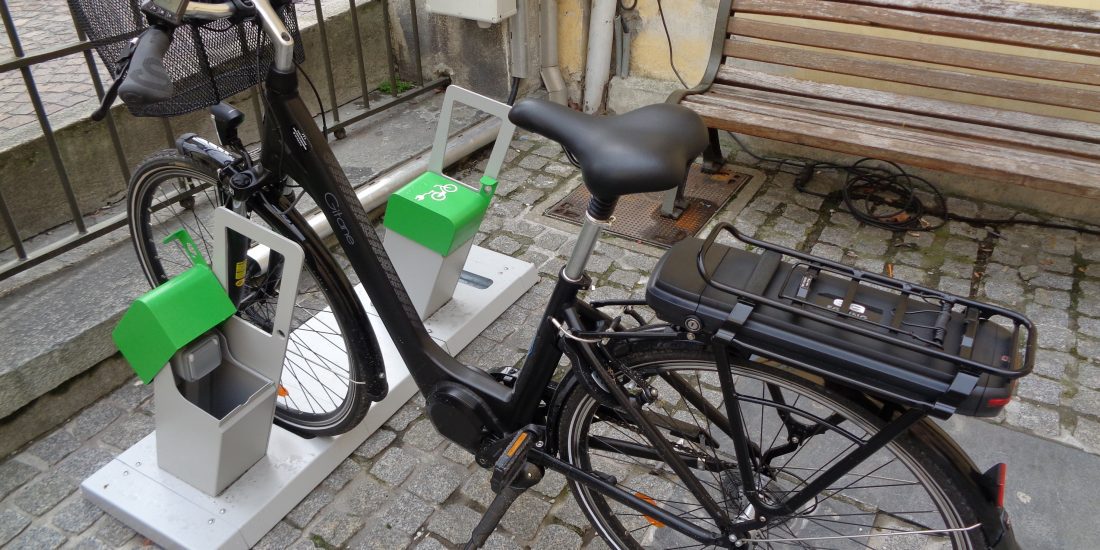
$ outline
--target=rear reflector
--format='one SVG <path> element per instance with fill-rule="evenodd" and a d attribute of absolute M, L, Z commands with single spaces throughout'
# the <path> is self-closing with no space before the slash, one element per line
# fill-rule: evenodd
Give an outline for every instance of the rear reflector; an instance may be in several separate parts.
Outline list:
<path fill-rule="evenodd" d="M 989 495 L 997 507 L 1003 508 L 1004 502 L 1007 468 L 1006 463 L 998 463 L 983 474 L 982 478 Z"/>

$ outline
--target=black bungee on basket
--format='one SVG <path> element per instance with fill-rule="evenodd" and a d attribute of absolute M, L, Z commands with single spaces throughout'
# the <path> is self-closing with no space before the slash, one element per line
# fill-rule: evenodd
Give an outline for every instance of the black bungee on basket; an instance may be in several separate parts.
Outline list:
<path fill-rule="evenodd" d="M 174 93 L 168 100 L 140 105 L 126 104 L 132 115 L 142 117 L 164 117 L 181 115 L 206 108 L 246 90 L 262 80 L 273 60 L 272 49 L 256 20 L 239 23 L 224 20 L 197 25 L 182 25 L 175 30 L 172 43 L 165 56 L 164 62 L 173 83 Z M 127 52 L 129 42 L 149 26 L 139 7 L 142 0 L 67 0 L 78 26 L 92 43 L 105 66 L 117 77 L 118 62 Z M 295 40 L 295 61 L 301 63 L 304 57 L 293 1 L 274 1 L 277 11 Z M 217 3 L 203 0 L 191 0 L 192 2 Z"/>

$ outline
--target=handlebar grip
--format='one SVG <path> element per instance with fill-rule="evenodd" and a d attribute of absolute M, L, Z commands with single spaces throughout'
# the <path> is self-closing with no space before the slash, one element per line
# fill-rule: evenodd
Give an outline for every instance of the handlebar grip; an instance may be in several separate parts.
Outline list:
<path fill-rule="evenodd" d="M 141 105 L 159 102 L 171 98 L 174 91 L 173 85 L 164 64 L 164 57 L 171 43 L 173 31 L 154 26 L 149 28 L 140 36 L 124 81 L 119 88 L 119 96 L 125 103 Z"/>

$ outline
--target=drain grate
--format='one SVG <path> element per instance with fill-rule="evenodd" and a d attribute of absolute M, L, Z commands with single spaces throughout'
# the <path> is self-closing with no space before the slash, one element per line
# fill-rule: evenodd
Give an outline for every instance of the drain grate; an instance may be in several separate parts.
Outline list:
<path fill-rule="evenodd" d="M 612 234 L 666 248 L 684 239 L 695 235 L 736 193 L 752 176 L 727 165 L 722 172 L 715 174 L 702 174 L 699 164 L 694 164 L 689 172 L 685 194 L 688 205 L 679 219 L 673 220 L 659 215 L 664 192 L 630 195 L 620 198 L 615 211 L 615 221 L 609 229 Z M 549 217 L 580 225 L 583 221 L 590 197 L 583 183 L 545 212 Z"/>

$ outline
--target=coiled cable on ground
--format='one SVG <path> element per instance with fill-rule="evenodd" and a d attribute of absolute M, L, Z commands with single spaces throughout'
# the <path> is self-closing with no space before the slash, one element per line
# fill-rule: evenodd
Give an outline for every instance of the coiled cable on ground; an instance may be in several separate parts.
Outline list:
<path fill-rule="evenodd" d="M 864 224 L 892 231 L 935 231 L 951 220 L 994 229 L 1004 225 L 1025 225 L 1077 231 L 1084 234 L 1100 235 L 1100 230 L 1060 223 L 1018 218 L 1014 215 L 1008 218 L 969 217 L 950 212 L 945 197 L 937 187 L 926 179 L 908 172 L 897 163 L 869 158 L 863 158 L 851 164 L 843 164 L 800 158 L 766 157 L 752 152 L 736 135 L 729 133 L 742 151 L 757 161 L 777 164 L 777 170 L 795 175 L 794 186 L 798 191 L 831 200 L 838 200 L 847 212 Z M 848 174 L 840 189 L 824 193 L 813 191 L 807 187 L 821 172 L 842 172 Z M 795 171 L 785 170 L 794 166 Z"/>

